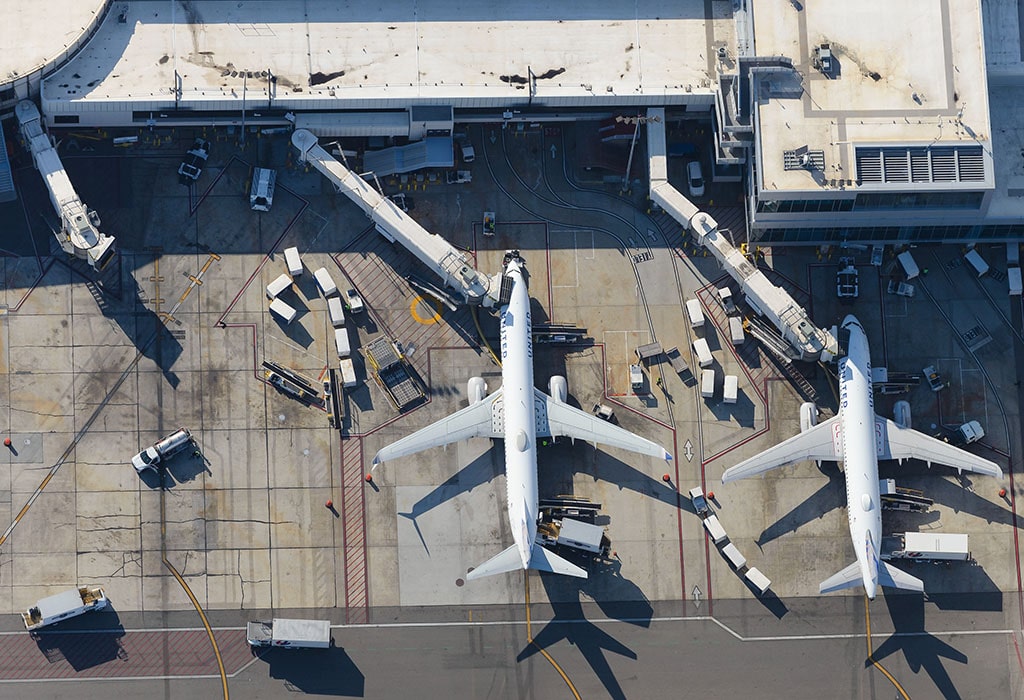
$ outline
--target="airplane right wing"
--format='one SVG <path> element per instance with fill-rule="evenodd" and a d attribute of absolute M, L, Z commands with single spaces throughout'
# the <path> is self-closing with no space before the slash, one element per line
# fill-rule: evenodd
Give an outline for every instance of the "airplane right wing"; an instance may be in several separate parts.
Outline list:
<path fill-rule="evenodd" d="M 503 390 L 499 389 L 481 401 L 470 405 L 383 448 L 375 456 L 373 462 L 374 468 L 384 461 L 416 453 L 426 449 L 445 445 L 475 437 L 502 437 L 503 433 L 495 432 L 493 414 L 496 402 L 500 404 L 503 396 Z"/>
<path fill-rule="evenodd" d="M 937 463 L 953 467 L 960 471 L 965 470 L 999 478 L 1003 477 L 1003 472 L 995 463 L 952 445 L 909 428 L 902 428 L 893 421 L 876 415 L 876 436 L 878 459 L 892 459 L 901 460 L 909 458 L 919 459 L 928 463 Z"/>
<path fill-rule="evenodd" d="M 535 388 L 535 403 L 544 410 L 536 410 L 538 436 L 564 436 L 585 441 L 628 450 L 637 453 L 668 460 L 672 460 L 672 455 L 661 446 L 631 432 L 564 403 L 558 402 L 540 390 Z"/>
<path fill-rule="evenodd" d="M 839 415 L 794 436 L 759 454 L 741 462 L 726 470 L 721 481 L 725 483 L 761 474 L 772 469 L 804 461 L 842 460 L 842 426 Z"/>

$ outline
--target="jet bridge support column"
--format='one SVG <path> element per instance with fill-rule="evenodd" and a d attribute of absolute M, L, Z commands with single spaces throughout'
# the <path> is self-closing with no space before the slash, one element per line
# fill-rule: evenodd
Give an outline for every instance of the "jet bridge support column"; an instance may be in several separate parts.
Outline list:
<path fill-rule="evenodd" d="M 437 274 L 446 285 L 455 289 L 466 303 L 477 305 L 492 306 L 499 302 L 501 287 L 501 274 L 490 277 L 473 268 L 465 252 L 454 247 L 440 236 L 427 231 L 389 199 L 385 197 L 362 178 L 334 158 L 318 144 L 317 137 L 308 130 L 298 129 L 292 135 L 292 144 L 299 152 L 302 160 L 310 163 L 332 183 L 337 191 L 343 193 L 359 206 L 374 223 L 376 229 L 390 241 L 399 243 Z"/>
<path fill-rule="evenodd" d="M 16 105 L 15 111 L 21 133 L 45 182 L 52 203 L 61 221 L 61 230 L 54 233 L 61 248 L 65 253 L 87 261 L 91 267 L 98 271 L 103 269 L 115 255 L 114 238 L 101 233 L 98 228 L 100 220 L 95 211 L 88 209 L 78 196 L 49 137 L 42 129 L 41 116 L 33 101 L 25 100 Z"/>

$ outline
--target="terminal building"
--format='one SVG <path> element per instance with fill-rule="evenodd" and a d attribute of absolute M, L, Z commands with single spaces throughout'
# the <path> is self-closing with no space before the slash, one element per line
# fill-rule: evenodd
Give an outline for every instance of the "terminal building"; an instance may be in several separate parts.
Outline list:
<path fill-rule="evenodd" d="M 715 134 L 709 153 L 700 153 L 712 179 L 746 179 L 748 237 L 764 244 L 898 243 L 1002 240 L 1024 237 L 1024 134 L 1016 106 L 1024 98 L 1020 22 L 1012 0 L 893 3 L 876 0 L 800 3 L 789 0 L 640 0 L 634 4 L 595 0 L 584 5 L 393 0 L 343 8 L 331 0 L 309 0 L 303 4 L 271 1 L 58 0 L 44 5 L 25 2 L 6 13 L 28 50 L 3 54 L 0 76 L 0 111 L 9 113 L 20 99 L 36 99 L 48 128 L 153 129 L 180 125 L 236 129 L 291 126 L 328 138 L 386 136 L 417 141 L 453 135 L 455 123 L 600 119 L 664 106 L 669 119 L 704 118 Z"/>

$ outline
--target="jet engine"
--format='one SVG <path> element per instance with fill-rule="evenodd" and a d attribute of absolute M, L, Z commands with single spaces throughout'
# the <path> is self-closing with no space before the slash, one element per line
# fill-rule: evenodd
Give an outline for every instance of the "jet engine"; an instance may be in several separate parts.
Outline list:
<path fill-rule="evenodd" d="M 902 428 L 911 428 L 911 407 L 908 401 L 904 400 L 901 400 L 894 403 L 894 422 Z"/>
<path fill-rule="evenodd" d="M 478 403 L 486 397 L 487 393 L 487 385 L 484 379 L 478 376 L 474 376 L 469 379 L 467 385 L 467 391 L 471 405 Z"/>
<path fill-rule="evenodd" d="M 800 422 L 801 432 L 805 432 L 817 425 L 818 411 L 814 402 L 806 402 L 801 404 L 800 409 Z"/>
<path fill-rule="evenodd" d="M 567 381 L 565 377 L 556 375 L 549 378 L 549 393 L 556 403 L 566 403 L 567 395 Z"/>

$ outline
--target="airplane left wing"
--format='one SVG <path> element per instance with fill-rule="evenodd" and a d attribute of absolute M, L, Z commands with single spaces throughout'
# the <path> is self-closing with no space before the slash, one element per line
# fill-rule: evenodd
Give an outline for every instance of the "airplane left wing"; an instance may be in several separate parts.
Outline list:
<path fill-rule="evenodd" d="M 741 462 L 723 472 L 722 481 L 725 483 L 760 474 L 775 468 L 781 467 L 804 461 L 842 460 L 842 426 L 839 415 L 794 436 L 755 456 Z"/>
<path fill-rule="evenodd" d="M 563 436 L 623 449 L 638 453 L 663 459 L 672 459 L 672 455 L 660 446 L 631 432 L 566 404 L 558 402 L 540 390 L 535 388 L 535 398 L 538 436 Z"/>
<path fill-rule="evenodd" d="M 962 449 L 909 428 L 901 428 L 894 421 L 875 415 L 877 453 L 878 459 L 888 459 L 901 460 L 910 458 L 922 460 L 929 464 L 936 463 L 953 467 L 960 471 L 965 470 L 999 478 L 1003 476 L 1001 468 L 993 462 L 975 455 Z"/>
<path fill-rule="evenodd" d="M 445 445 L 475 437 L 502 437 L 504 434 L 494 432 L 493 410 L 495 402 L 502 402 L 503 390 L 499 389 L 479 402 L 468 406 L 381 449 L 375 456 L 373 462 L 374 467 L 384 461 L 416 453 L 429 448 Z"/>

